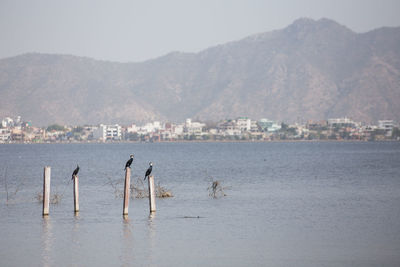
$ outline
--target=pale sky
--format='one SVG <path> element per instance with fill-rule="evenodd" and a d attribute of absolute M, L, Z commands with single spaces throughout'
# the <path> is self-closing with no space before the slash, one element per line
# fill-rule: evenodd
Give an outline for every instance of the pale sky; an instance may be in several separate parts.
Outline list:
<path fill-rule="evenodd" d="M 184 0 L 146 0 L 142 1 L 96 0 L 92 1 L 82 0 L 0 0 L 0 58 L 8 57 L 30 52 L 61 54 L 68 54 L 104 60 L 124 62 L 141 61 L 161 56 L 173 51 L 190 52 L 197 52 L 213 46 L 231 41 L 238 40 L 253 34 L 284 28 L 300 17 L 306 17 L 314 19 L 327 18 L 332 19 L 356 32 L 364 32 L 384 26 L 400 26 L 400 0 L 280 0 L 274 1 L 262 0 L 200 0 L 196 1 Z"/>

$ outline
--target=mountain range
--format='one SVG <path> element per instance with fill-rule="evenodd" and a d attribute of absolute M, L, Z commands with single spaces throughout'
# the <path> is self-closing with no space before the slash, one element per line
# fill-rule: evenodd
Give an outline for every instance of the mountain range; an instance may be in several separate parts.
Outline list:
<path fill-rule="evenodd" d="M 69 55 L 29 53 L 0 60 L 0 117 L 20 115 L 34 124 L 43 126 L 53 123 L 77 125 L 104 123 L 117 123 L 126 124 L 154 120 L 182 121 L 186 118 L 217 121 L 221 119 L 245 116 L 255 119 L 265 118 L 288 122 L 334 118 L 347 116 L 357 121 L 373 123 L 380 119 L 391 119 L 400 121 L 400 27 L 384 27 L 364 33 L 356 33 L 332 20 L 326 19 L 315 20 L 303 18 L 282 29 L 250 36 L 244 39 L 209 48 L 197 53 L 174 52 L 158 58 L 138 63 L 123 63 L 102 61 Z"/>

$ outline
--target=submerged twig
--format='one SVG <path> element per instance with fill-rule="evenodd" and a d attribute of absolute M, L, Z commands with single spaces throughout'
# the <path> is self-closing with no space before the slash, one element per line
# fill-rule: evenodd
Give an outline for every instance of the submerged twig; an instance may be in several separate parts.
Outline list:
<path fill-rule="evenodd" d="M 159 184 L 161 183 L 159 181 L 158 184 L 156 186 L 156 197 L 160 198 L 164 198 L 173 197 L 173 196 L 172 192 L 168 190 Z"/>
<path fill-rule="evenodd" d="M 137 177 L 136 182 L 137 183 L 133 182 L 130 186 L 131 192 L 131 198 L 144 198 L 149 197 L 149 193 L 142 179 Z M 156 197 L 158 198 L 162 198 L 173 197 L 173 195 L 171 191 L 160 185 L 159 181 L 155 189 Z"/>
<path fill-rule="evenodd" d="M 62 196 L 61 194 L 55 193 L 56 194 L 52 194 L 50 198 L 50 203 L 53 204 L 59 204 L 60 201 L 61 203 Z"/>
<path fill-rule="evenodd" d="M 212 181 L 211 185 L 207 188 L 209 192 L 209 196 L 214 197 L 212 198 L 217 198 L 222 197 L 227 195 L 225 194 L 222 186 L 220 181 L 216 180 L 217 181 Z"/>
<path fill-rule="evenodd" d="M 122 183 L 124 181 L 122 180 L 118 180 L 114 181 L 109 177 L 107 177 L 108 181 L 106 184 L 109 184 L 114 190 L 115 199 L 116 198 L 122 198 L 123 196 L 123 191 L 118 188 L 118 185 Z"/>
<path fill-rule="evenodd" d="M 145 198 L 149 197 L 149 192 L 147 187 L 141 177 L 137 176 L 134 176 L 130 185 L 130 197 L 131 199 L 140 198 Z M 107 177 L 108 181 L 105 185 L 110 185 L 114 190 L 114 194 L 116 198 L 123 198 L 124 196 L 123 187 L 121 186 L 124 182 L 124 179 L 119 179 L 114 181 L 109 177 Z M 158 183 L 155 189 L 156 189 L 156 197 L 159 198 L 173 197 L 173 195 L 171 191 L 162 186 Z"/>
<path fill-rule="evenodd" d="M 57 192 L 55 193 L 50 195 L 50 203 L 53 204 L 59 204 L 61 201 L 63 197 L 63 195 Z M 39 204 L 43 202 L 43 192 L 37 192 L 35 198 Z"/>
<path fill-rule="evenodd" d="M 23 181 L 19 182 L 16 186 L 15 190 L 11 193 L 9 191 L 7 175 L 8 176 L 7 172 L 8 168 L 6 165 L 4 173 L 4 183 L 6 194 L 6 204 L 8 204 L 10 200 L 14 198 L 23 185 Z"/>
<path fill-rule="evenodd" d="M 149 196 L 148 192 L 149 191 L 145 189 L 145 185 L 142 179 L 137 177 L 136 182 L 133 180 L 130 186 L 130 192 L 131 192 L 130 196 L 132 199 L 135 198 L 145 198 Z"/>
<path fill-rule="evenodd" d="M 211 184 L 207 189 L 209 192 L 209 196 L 215 198 L 226 196 L 224 189 L 229 188 L 227 187 L 222 187 L 221 183 L 222 182 L 218 180 L 214 180 L 206 171 L 206 175 L 209 177 Z"/>

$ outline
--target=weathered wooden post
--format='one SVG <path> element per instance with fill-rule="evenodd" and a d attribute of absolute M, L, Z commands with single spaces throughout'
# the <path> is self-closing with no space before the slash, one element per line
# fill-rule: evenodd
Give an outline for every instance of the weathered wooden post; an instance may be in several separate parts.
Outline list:
<path fill-rule="evenodd" d="M 125 176 L 124 193 L 123 213 L 123 215 L 128 215 L 129 204 L 130 192 L 130 178 L 131 170 L 128 166 L 126 169 Z"/>
<path fill-rule="evenodd" d="M 74 175 L 73 180 L 74 185 L 73 186 L 74 204 L 74 211 L 75 213 L 79 212 L 79 180 L 78 175 Z"/>
<path fill-rule="evenodd" d="M 148 178 L 149 194 L 149 201 L 150 213 L 156 211 L 156 204 L 155 200 L 156 196 L 155 191 L 154 178 L 151 174 Z"/>
<path fill-rule="evenodd" d="M 46 166 L 45 168 L 44 166 L 44 172 L 43 191 L 43 210 L 42 214 L 44 215 L 48 215 L 49 213 L 50 194 L 50 184 L 51 168 L 50 166 Z"/>

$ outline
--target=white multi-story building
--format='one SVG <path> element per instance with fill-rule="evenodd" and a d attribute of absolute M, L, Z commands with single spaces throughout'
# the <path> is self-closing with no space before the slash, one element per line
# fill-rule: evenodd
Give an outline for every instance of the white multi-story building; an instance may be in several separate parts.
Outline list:
<path fill-rule="evenodd" d="M 378 128 L 381 129 L 385 130 L 385 134 L 386 136 L 390 136 L 392 135 L 392 131 L 394 127 L 394 121 L 392 120 L 379 120 L 378 123 Z"/>
<path fill-rule="evenodd" d="M 186 119 L 186 122 L 184 128 L 184 132 L 189 135 L 202 135 L 203 133 L 203 128 L 206 126 L 205 123 L 196 122 L 192 122 L 192 120 L 190 119 Z"/>
<path fill-rule="evenodd" d="M 15 121 L 15 125 L 20 126 L 21 126 L 22 123 L 21 116 L 17 116 Z"/>
<path fill-rule="evenodd" d="M 238 118 L 236 122 L 237 127 L 243 134 L 243 132 L 247 132 L 251 130 L 252 123 L 250 119 L 246 117 L 240 117 L 242 118 Z"/>
<path fill-rule="evenodd" d="M 177 124 L 177 126 L 176 124 L 174 128 L 173 126 L 173 133 L 177 135 L 182 135 L 184 130 L 184 125 L 182 124 Z"/>
<path fill-rule="evenodd" d="M 8 129 L 0 129 L 0 142 L 6 142 L 11 140 L 11 131 Z"/>
<path fill-rule="evenodd" d="M 7 117 L 3 119 L 1 123 L 3 128 L 10 127 L 12 127 L 14 124 L 13 118 L 12 120 L 10 117 Z"/>
<path fill-rule="evenodd" d="M 155 131 L 162 129 L 162 126 L 160 121 L 154 121 L 153 123 L 153 127 Z"/>
<path fill-rule="evenodd" d="M 328 119 L 328 125 L 331 127 L 356 127 L 357 125 L 357 123 L 356 123 L 350 119 L 346 117 L 344 118 L 342 118 Z"/>
<path fill-rule="evenodd" d="M 189 134 L 200 135 L 203 133 L 203 129 L 205 126 L 205 124 L 204 123 L 196 122 L 192 122 L 190 127 L 187 128 L 187 131 Z"/>
<path fill-rule="evenodd" d="M 121 126 L 117 125 L 119 124 L 111 125 L 106 125 L 100 124 L 99 128 L 93 131 L 93 138 L 95 139 L 99 139 L 104 141 L 111 140 L 121 140 Z"/>
<path fill-rule="evenodd" d="M 257 121 L 255 121 L 251 120 L 250 127 L 250 132 L 257 132 L 259 131 L 259 127 L 258 126 Z"/>
<path fill-rule="evenodd" d="M 273 132 L 277 131 L 281 129 L 281 125 L 271 120 L 266 119 L 264 118 L 265 119 L 260 119 L 258 122 L 259 127 L 260 125 L 261 130 L 268 132 Z"/>
<path fill-rule="evenodd" d="M 221 135 L 226 136 L 237 136 L 241 135 L 241 131 L 238 126 L 235 120 L 227 120 L 222 122 L 217 125 L 218 131 Z"/>
<path fill-rule="evenodd" d="M 167 123 L 163 125 L 165 126 L 161 128 L 160 132 L 163 139 L 174 139 L 178 138 L 183 135 L 184 128 L 184 124 L 177 124 L 171 123 Z"/>
<path fill-rule="evenodd" d="M 379 120 L 378 122 L 378 126 L 380 129 L 391 130 L 393 129 L 394 125 L 394 121 L 392 120 Z"/>
<path fill-rule="evenodd" d="M 132 124 L 132 125 L 127 127 L 127 132 L 130 133 L 134 133 L 138 132 L 138 126 L 137 128 L 136 124 Z"/>
<path fill-rule="evenodd" d="M 159 121 L 155 121 L 153 122 L 152 123 L 150 122 L 145 124 L 145 125 L 138 127 L 137 131 L 140 135 L 141 134 L 145 135 L 150 133 L 154 133 L 158 131 L 164 129 Z"/>

